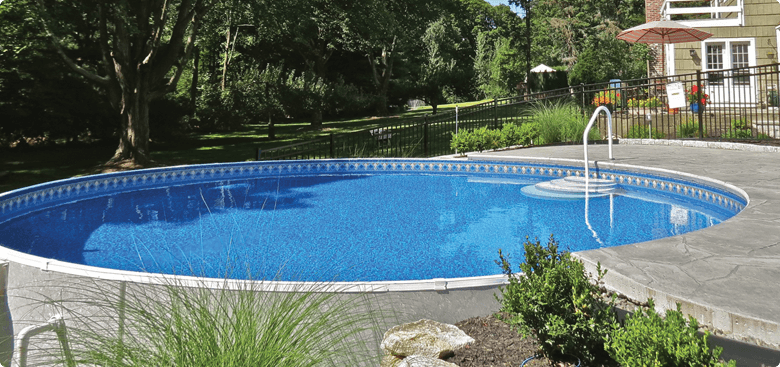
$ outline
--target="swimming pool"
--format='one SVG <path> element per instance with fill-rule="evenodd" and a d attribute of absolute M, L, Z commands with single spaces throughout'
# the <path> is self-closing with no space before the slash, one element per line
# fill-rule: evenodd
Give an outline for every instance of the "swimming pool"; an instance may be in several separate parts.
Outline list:
<path fill-rule="evenodd" d="M 0 243 L 11 257 L 24 258 L 26 263 L 72 273 L 98 269 L 115 274 L 150 273 L 290 281 L 397 282 L 459 280 L 473 287 L 475 279 L 487 277 L 489 285 L 501 280 L 500 269 L 494 262 L 499 248 L 517 259 L 522 259 L 522 241 L 527 237 L 544 239 L 553 233 L 567 250 L 576 251 L 641 242 L 681 234 L 715 225 L 740 212 L 747 200 L 735 190 L 706 181 L 655 172 L 596 170 L 592 174 L 618 182 L 626 194 L 576 200 L 543 200 L 522 195 L 521 187 L 553 178 L 583 175 L 582 167 L 536 162 L 477 162 L 387 159 L 256 162 L 166 168 L 76 178 L 27 188 L 0 195 Z"/>

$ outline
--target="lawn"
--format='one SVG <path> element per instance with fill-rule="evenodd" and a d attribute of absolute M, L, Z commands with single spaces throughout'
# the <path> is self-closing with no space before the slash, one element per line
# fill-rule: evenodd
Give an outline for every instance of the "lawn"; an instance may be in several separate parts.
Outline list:
<path fill-rule="evenodd" d="M 431 107 L 425 106 L 414 110 L 386 117 L 371 116 L 361 118 L 324 121 L 322 130 L 311 129 L 308 121 L 276 124 L 276 140 L 267 139 L 267 124 L 249 124 L 233 131 L 211 132 L 212 133 L 193 132 L 173 141 L 151 144 L 152 158 L 157 165 L 167 166 L 176 165 L 242 161 L 254 160 L 257 148 L 266 149 L 306 141 L 332 133 L 342 133 L 377 127 L 419 117 L 431 113 Z M 54 180 L 97 173 L 104 169 L 103 164 L 110 159 L 116 148 L 116 142 L 111 141 L 98 144 L 58 144 L 53 146 L 6 149 L 0 150 L 0 193 L 19 188 Z M 455 109 L 455 104 L 439 106 L 439 112 L 444 113 Z M 458 103 L 459 107 L 471 106 L 485 101 Z"/>

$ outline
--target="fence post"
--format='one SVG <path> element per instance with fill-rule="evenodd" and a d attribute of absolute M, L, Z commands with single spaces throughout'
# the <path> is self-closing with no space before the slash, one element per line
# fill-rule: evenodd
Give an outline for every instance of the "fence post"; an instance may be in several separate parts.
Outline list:
<path fill-rule="evenodd" d="M 494 117 L 493 128 L 496 129 L 498 128 L 498 124 L 497 107 L 497 99 L 494 98 L 493 105 L 493 112 Z"/>
<path fill-rule="evenodd" d="M 704 138 L 703 134 L 704 130 L 703 126 L 704 124 L 703 118 L 704 114 L 704 105 L 701 105 L 698 111 L 699 133 L 700 140 Z M 701 88 L 702 90 L 703 88 L 701 78 L 701 70 L 696 70 L 696 81 L 697 89 Z M 705 93 L 703 92 L 705 91 L 701 90 L 697 93 Z"/>
<path fill-rule="evenodd" d="M 423 134 L 423 138 L 424 152 L 425 156 L 428 156 L 428 149 L 429 151 L 428 144 L 428 125 L 427 116 L 424 120 L 423 129 L 424 127 Z"/>
<path fill-rule="evenodd" d="M 330 146 L 330 157 L 331 159 L 335 158 L 334 153 L 334 140 L 333 133 L 331 133 L 329 134 Z"/>

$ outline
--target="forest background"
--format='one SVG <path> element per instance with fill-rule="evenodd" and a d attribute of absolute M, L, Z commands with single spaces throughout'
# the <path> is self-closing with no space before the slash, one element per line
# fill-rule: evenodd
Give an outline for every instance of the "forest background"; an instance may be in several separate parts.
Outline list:
<path fill-rule="evenodd" d="M 36 144 L 120 142 L 112 160 L 149 161 L 149 142 L 179 139 L 187 131 L 229 131 L 247 124 L 280 124 L 305 121 L 313 129 L 321 129 L 323 119 L 344 119 L 359 116 L 384 116 L 405 110 L 409 100 L 421 100 L 434 108 L 442 104 L 518 95 L 530 68 L 540 63 L 568 72 L 569 85 L 644 77 L 649 53 L 645 45 L 633 45 L 614 39 L 620 30 L 644 23 L 644 0 L 509 0 L 518 12 L 506 5 L 494 6 L 483 0 L 168 0 L 4 0 L 0 6 L 0 147 Z"/>

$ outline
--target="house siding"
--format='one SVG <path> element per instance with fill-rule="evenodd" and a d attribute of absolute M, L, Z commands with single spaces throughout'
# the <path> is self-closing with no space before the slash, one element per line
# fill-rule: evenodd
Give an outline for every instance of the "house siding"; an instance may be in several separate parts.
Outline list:
<path fill-rule="evenodd" d="M 775 28 L 780 24 L 780 3 L 776 0 L 744 0 L 745 12 L 745 26 L 739 27 L 700 27 L 699 29 L 713 34 L 712 38 L 755 38 L 756 54 L 756 61 L 758 65 L 770 64 L 777 61 L 777 54 L 774 60 L 770 60 L 767 56 L 767 51 L 777 52 L 777 41 Z M 675 74 L 691 73 L 702 69 L 701 41 L 700 42 L 686 43 L 675 44 Z M 690 55 L 691 48 L 696 51 L 698 58 L 694 60 Z"/>

